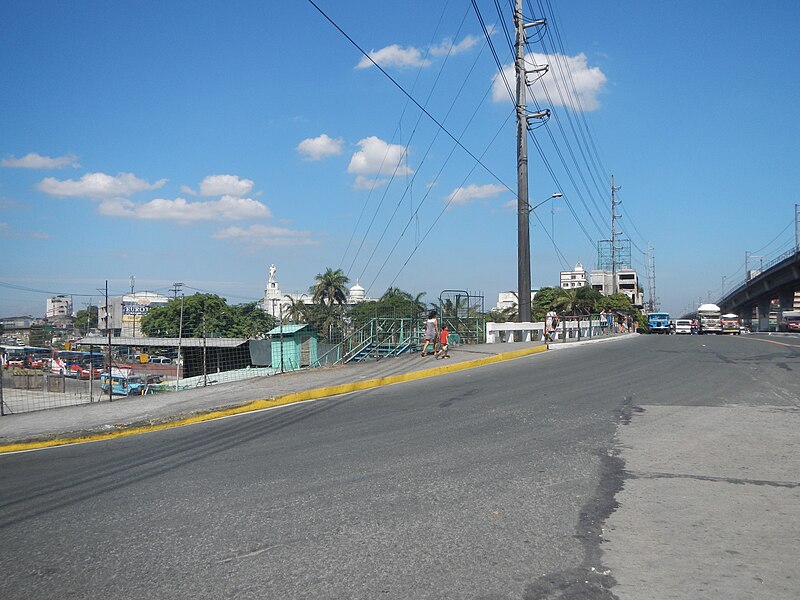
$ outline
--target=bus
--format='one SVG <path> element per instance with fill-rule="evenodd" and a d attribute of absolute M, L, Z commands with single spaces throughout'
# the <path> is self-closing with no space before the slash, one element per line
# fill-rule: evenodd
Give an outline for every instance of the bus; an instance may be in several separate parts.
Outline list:
<path fill-rule="evenodd" d="M 54 374 L 59 374 L 78 379 L 99 379 L 103 371 L 105 359 L 104 354 L 100 352 L 93 352 L 71 351 L 62 350 L 58 351 L 51 362 L 50 372 Z"/>
<path fill-rule="evenodd" d="M 697 311 L 698 317 L 698 329 L 700 334 L 717 333 L 722 333 L 721 318 L 721 311 L 718 305 L 709 303 L 700 305 Z"/>
<path fill-rule="evenodd" d="M 671 329 L 670 322 L 670 315 L 667 313 L 651 313 L 647 315 L 648 324 L 650 333 L 669 334 Z"/>
<path fill-rule="evenodd" d="M 722 333 L 728 334 L 729 333 L 739 335 L 740 333 L 740 320 L 737 314 L 727 313 L 720 316 L 720 325 Z"/>
<path fill-rule="evenodd" d="M 18 367 L 22 367 L 30 369 L 38 369 L 43 368 L 46 360 L 51 355 L 51 348 L 24 346 L 2 345 L 0 348 L 3 358 L 2 363 L 5 368 Z"/>

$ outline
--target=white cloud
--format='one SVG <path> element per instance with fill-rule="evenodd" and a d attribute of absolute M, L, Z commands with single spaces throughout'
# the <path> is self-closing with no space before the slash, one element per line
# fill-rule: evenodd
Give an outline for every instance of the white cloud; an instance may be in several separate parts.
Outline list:
<path fill-rule="evenodd" d="M 79 168 L 80 166 L 75 155 L 70 154 L 55 158 L 40 155 L 37 153 L 30 153 L 20 158 L 10 157 L 3 159 L 0 163 L 1 166 L 11 168 L 48 169 L 54 169 L 68 167 Z"/>
<path fill-rule="evenodd" d="M 19 238 L 40 239 L 45 240 L 50 239 L 51 236 L 45 232 L 39 231 L 22 232 L 15 230 L 12 226 L 7 223 L 0 222 L 0 238 Z"/>
<path fill-rule="evenodd" d="M 530 68 L 546 64 L 550 65 L 550 69 L 541 79 L 534 82 L 533 86 L 529 86 L 529 90 L 539 98 L 545 97 L 541 86 L 545 84 L 550 92 L 550 98 L 554 104 L 561 105 L 573 98 L 572 90 L 573 82 L 582 108 L 586 111 L 594 110 L 600 107 L 598 97 L 608 79 L 599 67 L 588 67 L 586 54 L 581 53 L 575 56 L 551 55 L 533 53 L 526 55 L 526 62 Z M 492 94 L 494 102 L 502 102 L 511 101 L 506 84 L 506 79 L 514 92 L 515 70 L 513 65 L 506 65 L 503 69 L 505 80 L 498 74 L 494 76 Z M 552 93 L 556 88 L 554 77 L 559 77 L 558 84 L 562 90 L 569 90 L 562 102 L 561 94 Z M 565 65 L 569 73 L 563 73 Z M 569 79 L 565 82 L 561 74 Z M 562 65 L 561 69 L 557 68 L 557 63 Z"/>
<path fill-rule="evenodd" d="M 374 188 L 378 188 L 388 183 L 388 179 L 373 178 L 362 175 L 358 175 L 355 180 L 352 187 L 357 190 L 370 190 Z"/>
<path fill-rule="evenodd" d="M 479 199 L 492 198 L 497 196 L 506 191 L 505 186 L 498 184 L 489 184 L 481 185 L 471 184 L 465 187 L 455 188 L 446 199 L 449 203 L 462 205 L 474 200 Z"/>
<path fill-rule="evenodd" d="M 368 54 L 373 60 L 363 57 L 355 68 L 364 69 L 374 66 L 372 60 L 380 66 L 386 68 L 391 67 L 404 68 L 413 67 L 417 68 L 430 66 L 432 62 L 425 56 L 423 50 L 412 46 L 404 47 L 397 44 L 393 44 L 378 50 L 373 50 Z M 430 47 L 428 54 L 433 57 L 453 56 L 465 52 L 475 46 L 478 41 L 478 37 L 471 35 L 467 35 L 459 43 L 454 44 L 451 38 L 444 38 L 440 44 Z"/>
<path fill-rule="evenodd" d="M 457 55 L 470 49 L 477 43 L 478 39 L 476 36 L 471 35 L 467 35 L 457 44 L 453 44 L 452 39 L 448 38 L 444 39 L 438 46 L 431 47 L 430 52 L 431 55 L 437 57 L 450 55 L 451 56 Z"/>
<path fill-rule="evenodd" d="M 223 240 L 232 240 L 249 245 L 264 246 L 283 246 L 316 245 L 320 242 L 313 238 L 311 233 L 307 231 L 292 230 L 287 228 L 258 224 L 253 224 L 245 228 L 233 226 L 221 230 L 213 234 L 212 238 Z"/>
<path fill-rule="evenodd" d="M 347 172 L 358 175 L 389 175 L 404 176 L 414 172 L 403 164 L 407 148 L 401 145 L 390 144 L 375 136 L 362 139 L 358 143 L 361 149 L 353 154 Z"/>
<path fill-rule="evenodd" d="M 322 134 L 315 138 L 309 138 L 300 142 L 297 147 L 297 151 L 303 156 L 305 160 L 313 161 L 317 161 L 330 156 L 341 155 L 344 142 L 343 138 L 332 139 L 326 134 Z"/>
<path fill-rule="evenodd" d="M 254 181 L 247 179 L 242 179 L 237 176 L 231 175 L 212 175 L 204 178 L 201 182 L 199 188 L 199 195 L 204 196 L 221 196 L 226 195 L 238 197 L 243 197 L 250 193 L 254 185 Z"/>
<path fill-rule="evenodd" d="M 247 198 L 240 198 L 233 196 L 223 196 L 220 200 L 192 202 L 182 198 L 171 199 L 155 199 L 145 203 L 138 203 L 125 199 L 105 200 L 99 207 L 100 215 L 147 220 L 175 221 L 184 223 L 202 221 L 230 221 L 248 219 L 268 218 L 272 216 L 269 208 L 261 202 Z"/>
<path fill-rule="evenodd" d="M 166 183 L 167 179 L 162 179 L 152 184 L 135 176 L 131 173 L 119 173 L 116 177 L 101 173 L 88 173 L 78 180 L 60 180 L 51 177 L 44 179 L 36 185 L 36 189 L 50 195 L 64 197 L 82 197 L 100 199 L 115 197 L 126 197 L 142 191 L 146 191 L 160 188 Z"/>
<path fill-rule="evenodd" d="M 430 65 L 430 61 L 422 57 L 422 51 L 413 47 L 404 48 L 396 44 L 394 44 L 378 50 L 372 50 L 369 54 L 373 61 L 382 67 L 397 67 L 401 68 L 412 67 L 426 67 Z M 360 69 L 372 67 L 374 63 L 364 56 L 356 67 Z"/>

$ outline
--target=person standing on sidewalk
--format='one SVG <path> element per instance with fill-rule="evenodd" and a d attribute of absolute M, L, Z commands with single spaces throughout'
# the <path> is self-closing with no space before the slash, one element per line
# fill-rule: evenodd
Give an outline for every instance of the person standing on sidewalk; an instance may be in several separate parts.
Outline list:
<path fill-rule="evenodd" d="M 546 337 L 545 341 L 553 341 L 555 336 L 558 323 L 558 317 L 556 312 L 552 307 L 546 314 L 545 324 L 546 332 Z"/>
<path fill-rule="evenodd" d="M 436 347 L 436 340 L 438 332 L 438 326 L 437 313 L 434 309 L 428 313 L 428 317 L 425 324 L 424 338 L 424 342 L 421 355 L 426 357 L 426 353 L 429 343 L 435 352 Z"/>

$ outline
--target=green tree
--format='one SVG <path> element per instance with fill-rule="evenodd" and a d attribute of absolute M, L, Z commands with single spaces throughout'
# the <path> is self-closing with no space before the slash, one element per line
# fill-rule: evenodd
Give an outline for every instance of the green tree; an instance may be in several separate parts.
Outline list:
<path fill-rule="evenodd" d="M 259 307 L 256 302 L 241 304 L 228 307 L 232 320 L 231 324 L 225 333 L 225 337 L 235 337 L 252 339 L 257 338 L 263 338 L 277 323 L 275 319 Z"/>
<path fill-rule="evenodd" d="M 284 320 L 298 324 L 308 322 L 308 313 L 307 306 L 302 299 L 296 299 L 286 294 L 285 299 L 288 300 L 288 304 L 284 310 L 283 316 Z"/>
<path fill-rule="evenodd" d="M 547 312 L 557 304 L 565 295 L 565 290 L 559 287 L 544 287 L 537 291 L 532 303 L 532 318 L 534 322 L 543 321 Z"/>
<path fill-rule="evenodd" d="M 629 314 L 636 312 L 628 296 L 623 293 L 618 293 L 603 297 L 598 302 L 598 308 L 614 312 L 621 312 Z"/>
<path fill-rule="evenodd" d="M 561 315 L 588 315 L 598 311 L 598 303 L 604 298 L 599 291 L 587 286 L 582 287 L 563 290 L 562 296 L 554 302 L 554 307 Z"/>
<path fill-rule="evenodd" d="M 254 303 L 235 306 L 228 306 L 225 300 L 217 295 L 197 293 L 191 296 L 170 300 L 166 306 L 153 307 L 142 317 L 141 330 L 145 335 L 153 337 L 178 337 L 180 329 L 184 337 L 260 337 L 274 327 L 275 320 L 263 311 Z M 183 301 L 183 318 L 181 327 L 181 305 Z"/>
<path fill-rule="evenodd" d="M 335 269 L 327 268 L 325 272 L 321 274 L 317 274 L 315 278 L 316 282 L 310 289 L 313 301 L 320 304 L 327 305 L 330 309 L 334 303 L 341 305 L 345 304 L 347 300 L 347 284 L 350 280 L 341 269 Z"/>
<path fill-rule="evenodd" d="M 87 309 L 80 310 L 76 313 L 75 326 L 79 332 L 86 336 L 90 329 L 98 327 L 98 306 L 88 306 Z"/>
<path fill-rule="evenodd" d="M 323 309 L 323 317 L 314 323 L 318 330 L 326 334 L 329 341 L 334 339 L 334 330 L 338 331 L 336 337 L 340 337 L 344 314 L 343 307 L 347 300 L 347 284 L 350 280 L 341 269 L 335 269 L 327 268 L 325 272 L 314 277 L 316 282 L 309 290 L 312 295 L 312 300 Z M 339 306 L 338 314 L 334 313 L 334 304 Z"/>

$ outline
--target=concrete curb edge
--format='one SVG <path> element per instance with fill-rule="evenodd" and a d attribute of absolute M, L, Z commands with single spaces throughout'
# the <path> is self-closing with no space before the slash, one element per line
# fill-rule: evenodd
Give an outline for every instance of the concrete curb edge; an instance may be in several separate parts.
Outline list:
<path fill-rule="evenodd" d="M 437 376 L 523 357 L 546 351 L 546 345 L 502 353 L 482 358 L 396 375 L 290 393 L 281 396 L 251 401 L 232 407 L 212 410 L 186 417 L 178 417 L 164 421 L 145 424 L 118 425 L 116 430 L 82 435 L 67 434 L 63 437 L 58 437 L 0 444 L 0 454 L 27 451 L 72 444 L 100 441 L 185 426 L 222 418 L 311 400 L 315 400 L 378 387 Z"/>

